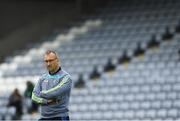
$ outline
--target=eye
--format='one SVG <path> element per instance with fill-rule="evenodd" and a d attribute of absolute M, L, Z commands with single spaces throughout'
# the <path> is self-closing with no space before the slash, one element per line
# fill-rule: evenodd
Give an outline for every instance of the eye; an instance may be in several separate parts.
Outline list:
<path fill-rule="evenodd" d="M 47 60 L 44 60 L 45 63 L 49 63 L 48 62 L 50 63 L 56 60 L 57 58 L 53 59 Z"/>

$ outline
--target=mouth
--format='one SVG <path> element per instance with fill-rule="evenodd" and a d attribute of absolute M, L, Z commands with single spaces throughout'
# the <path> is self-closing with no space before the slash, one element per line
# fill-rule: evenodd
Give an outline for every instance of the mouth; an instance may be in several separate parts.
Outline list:
<path fill-rule="evenodd" d="M 47 66 L 48 69 L 51 69 L 51 66 Z"/>

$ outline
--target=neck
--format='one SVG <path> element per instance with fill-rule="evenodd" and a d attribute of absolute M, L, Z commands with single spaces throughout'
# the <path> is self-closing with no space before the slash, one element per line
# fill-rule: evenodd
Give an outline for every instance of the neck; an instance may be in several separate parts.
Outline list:
<path fill-rule="evenodd" d="M 62 67 L 59 67 L 51 71 L 49 71 L 49 74 L 53 75 L 54 74 L 55 74 L 62 69 L 60 68 Z"/>

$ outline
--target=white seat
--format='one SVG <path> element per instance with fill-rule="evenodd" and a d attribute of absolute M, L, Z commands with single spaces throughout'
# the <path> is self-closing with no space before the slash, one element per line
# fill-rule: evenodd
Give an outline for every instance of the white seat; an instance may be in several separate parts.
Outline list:
<path fill-rule="evenodd" d="M 135 111 L 133 110 L 128 110 L 124 112 L 124 119 L 129 119 L 134 120 L 135 115 Z"/>
<path fill-rule="evenodd" d="M 175 119 L 173 118 L 177 118 L 178 114 L 178 109 L 173 109 L 173 108 L 169 110 L 168 111 L 167 113 L 168 117 Z"/>
<path fill-rule="evenodd" d="M 141 101 L 145 101 L 144 100 L 146 96 L 145 92 L 144 94 L 142 93 L 140 93 L 135 96 L 135 100 Z"/>
<path fill-rule="evenodd" d="M 159 85 L 155 85 L 151 87 L 151 90 L 154 92 L 160 92 L 161 88 L 161 86 Z"/>
<path fill-rule="evenodd" d="M 83 112 L 82 115 L 82 119 L 85 120 L 91 120 L 92 119 L 92 115 L 91 112 Z"/>
<path fill-rule="evenodd" d="M 174 100 L 177 99 L 177 92 L 168 92 L 166 95 L 166 99 L 170 99 Z"/>
<path fill-rule="evenodd" d="M 161 101 L 152 101 L 151 104 L 151 108 L 156 109 L 160 109 L 161 103 Z"/>
<path fill-rule="evenodd" d="M 156 93 L 156 99 L 159 100 L 166 100 L 166 93 L 160 92 L 158 93 Z"/>
<path fill-rule="evenodd" d="M 103 118 L 103 112 L 99 111 L 94 111 L 92 114 L 92 120 L 102 120 Z"/>
<path fill-rule="evenodd" d="M 124 110 L 128 110 L 130 107 L 130 103 L 126 102 L 122 102 L 120 105 L 120 109 Z"/>
<path fill-rule="evenodd" d="M 89 109 L 90 111 L 94 111 L 98 110 L 98 104 L 96 103 L 92 103 L 94 104 L 86 104 L 89 105 Z"/>
<path fill-rule="evenodd" d="M 167 117 L 167 109 L 161 109 L 157 111 L 157 116 L 158 118 L 162 118 L 163 119 Z"/>
<path fill-rule="evenodd" d="M 7 109 L 8 111 L 7 107 L 4 107 L 4 106 L 0 108 L 0 114 L 2 115 L 6 115 L 7 113 Z"/>
<path fill-rule="evenodd" d="M 129 95 L 125 95 L 124 100 L 132 102 L 130 101 L 134 101 L 135 97 L 135 95 L 133 94 L 127 94 Z"/>
<path fill-rule="evenodd" d="M 135 113 L 135 117 L 139 118 L 137 119 L 141 119 L 145 118 L 145 110 L 137 110 Z"/>
<path fill-rule="evenodd" d="M 99 107 L 98 109 L 103 112 L 103 111 L 107 111 L 109 108 L 109 107 L 108 103 L 101 103 L 103 104 L 99 104 L 98 108 Z"/>
<path fill-rule="evenodd" d="M 12 117 L 14 115 L 16 111 L 15 107 L 11 107 L 7 108 L 7 114 L 11 115 Z"/>
<path fill-rule="evenodd" d="M 102 116 L 104 118 L 102 119 L 109 120 L 113 119 L 113 112 L 111 111 L 105 111 Z"/>
<path fill-rule="evenodd" d="M 164 102 L 163 100 L 161 104 L 162 108 L 168 109 L 172 108 L 173 105 L 172 101 L 170 100 L 164 100 Z M 174 105 L 178 105 L 176 104 L 174 104 Z"/>
<path fill-rule="evenodd" d="M 116 111 L 115 111 L 113 115 L 114 119 L 118 120 L 119 119 L 123 119 L 124 115 L 124 111 L 120 110 Z"/>
<path fill-rule="evenodd" d="M 144 102 L 140 103 L 140 108 L 145 109 L 146 110 L 147 108 L 147 110 L 150 109 L 151 103 L 150 105 L 150 101 L 142 101 Z"/>
<path fill-rule="evenodd" d="M 153 109 L 148 109 L 150 110 L 146 110 L 146 117 L 153 119 L 156 117 L 157 113 L 157 111 Z"/>

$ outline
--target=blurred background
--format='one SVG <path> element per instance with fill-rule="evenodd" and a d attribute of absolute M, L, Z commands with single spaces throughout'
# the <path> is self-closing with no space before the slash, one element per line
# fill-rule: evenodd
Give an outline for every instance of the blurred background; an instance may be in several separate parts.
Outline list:
<path fill-rule="evenodd" d="M 62 68 L 68 72 L 72 77 L 73 83 L 69 107 L 71 120 L 166 120 L 180 120 L 180 11 L 180 0 L 25 0 L 2 0 L 0 3 L 0 67 L 0 120 L 37 120 L 39 117 L 39 108 L 36 104 L 32 103 L 30 98 L 34 85 L 42 73 L 46 72 L 43 61 L 43 55 L 46 50 L 55 50 L 60 56 Z"/>

